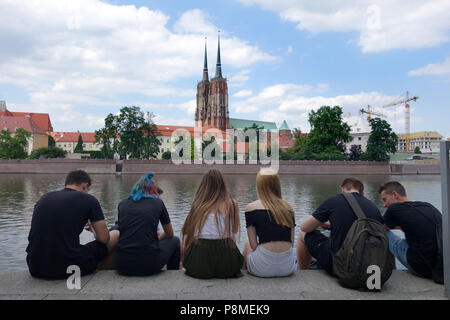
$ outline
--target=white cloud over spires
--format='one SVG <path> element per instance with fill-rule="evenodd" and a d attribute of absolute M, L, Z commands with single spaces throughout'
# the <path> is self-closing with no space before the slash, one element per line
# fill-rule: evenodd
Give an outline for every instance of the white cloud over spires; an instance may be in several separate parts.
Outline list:
<path fill-rule="evenodd" d="M 142 7 L 109 4 L 98 0 L 57 0 L 27 1 L 1 0 L 2 21 L 0 28 L 0 41 L 2 45 L 0 52 L 0 84 L 17 85 L 29 94 L 30 104 L 35 112 L 43 111 L 51 113 L 56 129 L 63 129 L 58 126 L 58 119 L 64 119 L 65 112 L 80 107 L 113 106 L 118 107 L 123 96 L 140 95 L 151 97 L 172 97 L 190 102 L 195 93 L 195 88 L 179 88 L 175 81 L 201 75 L 204 39 L 200 33 L 216 34 L 218 27 L 211 22 L 209 16 L 200 10 L 188 10 L 175 22 L 173 32 L 167 25 L 170 17 L 160 11 Z M 226 66 L 238 68 L 247 67 L 256 63 L 271 61 L 277 59 L 248 42 L 233 36 L 228 36 L 225 31 L 221 40 L 221 50 L 226 53 Z M 215 57 L 217 42 L 213 43 L 209 57 Z M 192 115 L 192 106 L 184 110 Z M 62 126 L 67 129 L 66 122 Z"/>

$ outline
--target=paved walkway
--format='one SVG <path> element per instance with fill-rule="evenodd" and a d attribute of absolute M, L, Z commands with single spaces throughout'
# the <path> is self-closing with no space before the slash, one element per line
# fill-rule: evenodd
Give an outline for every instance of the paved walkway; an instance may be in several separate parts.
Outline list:
<path fill-rule="evenodd" d="M 79 300 L 142 299 L 158 299 L 183 300 L 187 299 L 222 300 L 269 300 L 273 299 L 288 300 L 313 299 L 386 299 L 390 300 L 405 299 L 446 299 L 444 292 L 444 286 L 435 284 L 432 280 L 417 278 L 405 271 L 396 270 L 384 287 L 382 292 L 362 292 L 342 288 L 335 279 L 329 276 L 323 271 L 299 271 L 287 278 L 276 278 L 264 279 L 251 276 L 245 270 L 243 277 L 235 279 L 198 280 L 187 276 L 181 271 L 165 271 L 157 275 L 148 277 L 124 277 L 119 275 L 114 271 L 101 271 L 91 275 L 83 277 L 80 290 L 68 290 L 65 280 L 47 281 L 32 278 L 27 271 L 14 271 L 0 272 L 0 299 L 75 299 Z"/>

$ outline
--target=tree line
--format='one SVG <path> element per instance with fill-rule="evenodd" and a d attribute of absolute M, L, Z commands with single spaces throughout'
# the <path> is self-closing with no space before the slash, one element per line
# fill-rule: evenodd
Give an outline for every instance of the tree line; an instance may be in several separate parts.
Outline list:
<path fill-rule="evenodd" d="M 362 152 L 360 145 L 354 144 L 347 151 L 346 146 L 352 141 L 350 126 L 342 120 L 343 111 L 340 106 L 323 106 L 316 111 L 311 111 L 307 117 L 311 128 L 309 134 L 305 135 L 299 128 L 293 128 L 293 146 L 284 151 L 280 149 L 280 160 L 345 160 L 356 161 L 360 160 L 379 161 L 389 161 L 389 155 L 396 152 L 398 137 L 387 122 L 379 118 L 370 119 L 371 130 L 366 151 Z M 101 151 L 84 151 L 82 137 L 80 133 L 74 152 L 79 153 L 89 153 L 91 158 L 113 159 L 115 155 L 130 159 L 156 159 L 159 153 L 161 142 L 158 138 L 160 134 L 153 120 L 155 116 L 150 112 L 142 112 L 139 106 L 122 107 L 118 114 L 109 114 L 105 119 L 103 128 L 95 131 L 95 142 L 102 145 Z M 17 129 L 14 135 L 7 130 L 0 131 L 0 159 L 49 158 L 65 157 L 67 152 L 60 148 L 56 147 L 54 139 L 49 135 L 48 148 L 43 148 L 33 151 L 29 157 L 25 149 L 32 134 L 23 129 Z M 222 151 L 214 137 L 210 137 L 202 141 L 202 152 L 207 148 Z M 265 127 L 254 125 L 244 129 L 244 132 L 250 129 L 255 130 L 259 139 L 259 133 Z M 191 136 L 191 158 L 194 158 L 194 138 Z M 171 151 L 167 151 L 162 154 L 163 159 L 171 159 Z M 268 153 L 270 157 L 270 149 L 279 147 L 275 142 L 269 148 Z M 259 140 L 256 140 L 257 156 L 259 157 Z M 179 137 L 175 143 L 176 145 L 183 141 L 184 137 Z M 237 159 L 236 150 L 233 158 Z"/>
<path fill-rule="evenodd" d="M 280 160 L 338 160 L 343 161 L 347 160 L 354 161 L 362 160 L 373 161 L 389 161 L 389 155 L 397 152 L 397 146 L 398 138 L 387 121 L 378 118 L 370 119 L 371 132 L 368 141 L 366 151 L 362 152 L 360 145 L 355 144 L 351 144 L 348 151 L 346 145 L 351 142 L 353 138 L 350 134 L 351 129 L 349 125 L 342 120 L 343 111 L 341 107 L 337 106 L 332 107 L 328 106 L 322 106 L 316 111 L 311 111 L 308 116 L 308 120 L 311 128 L 308 135 L 304 135 L 298 127 L 293 130 L 293 135 L 294 145 L 283 152 L 280 149 Z"/>

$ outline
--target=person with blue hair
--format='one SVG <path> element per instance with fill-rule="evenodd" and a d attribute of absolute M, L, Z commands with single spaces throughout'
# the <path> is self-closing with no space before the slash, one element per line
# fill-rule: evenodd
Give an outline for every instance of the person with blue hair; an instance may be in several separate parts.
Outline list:
<path fill-rule="evenodd" d="M 162 270 L 166 264 L 168 270 L 178 270 L 180 265 L 180 240 L 174 234 L 170 218 L 164 203 L 160 198 L 160 191 L 153 179 L 153 173 L 150 172 L 139 179 L 132 188 L 130 195 L 126 199 L 121 201 L 118 206 L 118 221 L 117 223 L 120 234 L 119 242 L 117 247 L 115 261 L 115 267 L 120 274 L 132 276 L 144 276 L 156 274 Z M 158 225 L 160 221 L 164 231 L 158 232 Z"/>

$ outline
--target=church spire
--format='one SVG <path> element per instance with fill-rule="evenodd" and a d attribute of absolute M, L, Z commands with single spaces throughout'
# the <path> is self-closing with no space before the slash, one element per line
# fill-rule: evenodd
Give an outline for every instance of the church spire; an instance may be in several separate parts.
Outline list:
<path fill-rule="evenodd" d="M 204 81 L 208 82 L 209 80 L 208 70 L 207 59 L 207 50 L 206 39 L 207 39 L 205 36 L 205 45 L 204 62 L 203 77 L 202 81 Z"/>
<path fill-rule="evenodd" d="M 220 32 L 219 30 L 218 39 L 218 50 L 217 55 L 216 72 L 215 77 L 218 78 L 222 78 L 221 64 L 220 51 Z"/>

